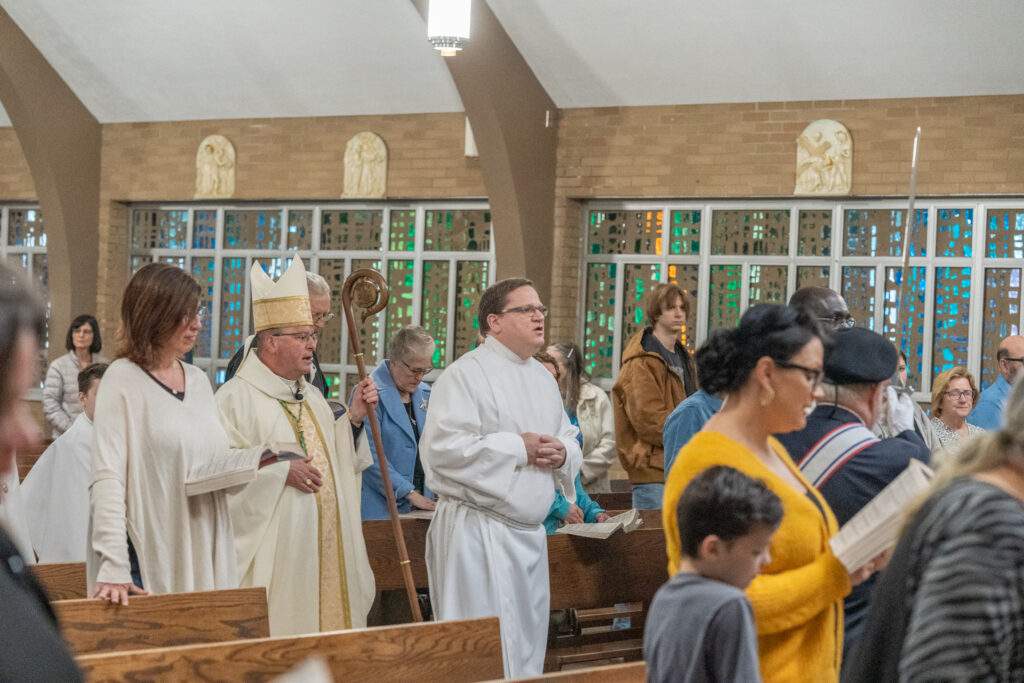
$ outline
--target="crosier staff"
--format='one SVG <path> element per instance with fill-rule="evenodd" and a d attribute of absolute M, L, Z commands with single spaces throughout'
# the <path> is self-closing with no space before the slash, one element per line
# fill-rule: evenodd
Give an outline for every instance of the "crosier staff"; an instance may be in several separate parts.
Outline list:
<path fill-rule="evenodd" d="M 353 300 L 363 310 L 361 322 L 385 309 L 389 300 L 389 290 L 385 278 L 374 269 L 358 269 L 346 279 L 342 289 L 342 304 L 346 319 L 350 346 L 356 361 L 360 382 L 367 376 L 364 358 L 360 345 L 359 330 L 356 326 L 352 311 Z M 369 403 L 367 407 L 369 422 L 389 511 L 389 516 L 398 550 L 403 579 L 411 612 L 415 622 L 423 621 L 419 605 L 406 545 L 389 472 L 389 466 L 383 445 L 375 405 Z"/>
<path fill-rule="evenodd" d="M 902 249 L 901 279 L 895 304 L 896 317 L 893 328 L 899 335 L 903 335 L 903 325 L 906 319 L 903 311 L 907 293 L 911 239 L 916 223 L 916 213 L 915 208 L 919 145 L 921 134 L 921 128 L 917 127 L 913 143 L 909 191 L 907 220 Z M 903 389 L 910 389 L 903 386 L 897 374 L 894 378 L 894 384 Z M 905 336 L 909 338 L 909 333 Z"/>

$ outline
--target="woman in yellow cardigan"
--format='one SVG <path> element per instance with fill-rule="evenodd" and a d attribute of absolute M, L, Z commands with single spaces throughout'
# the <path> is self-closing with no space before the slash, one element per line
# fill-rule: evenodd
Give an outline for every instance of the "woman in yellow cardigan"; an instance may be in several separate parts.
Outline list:
<path fill-rule="evenodd" d="M 825 501 L 795 467 L 782 445 L 770 435 L 801 429 L 814 402 L 822 374 L 824 348 L 816 321 L 786 306 L 762 305 L 749 309 L 736 329 L 716 331 L 697 353 L 698 373 L 703 390 L 728 397 L 721 409 L 679 453 L 666 482 L 663 511 L 670 575 L 675 575 L 681 558 L 675 508 L 685 487 L 697 474 L 714 465 L 727 465 L 762 481 L 783 501 L 784 518 L 770 546 L 771 561 L 747 589 L 757 628 L 761 672 L 765 681 L 837 681 L 842 654 L 843 598 L 872 571 L 868 567 L 851 575 L 830 551 L 828 540 L 837 530 L 836 520 Z"/>

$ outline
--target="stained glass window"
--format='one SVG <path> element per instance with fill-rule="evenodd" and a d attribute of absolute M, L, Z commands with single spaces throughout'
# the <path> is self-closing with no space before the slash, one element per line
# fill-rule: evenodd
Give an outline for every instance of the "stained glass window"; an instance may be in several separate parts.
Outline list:
<path fill-rule="evenodd" d="M 224 247 L 230 249 L 258 249 L 263 250 L 280 249 L 281 240 L 280 226 L 281 214 L 280 210 L 229 210 L 224 212 Z"/>
<path fill-rule="evenodd" d="M 777 304 L 785 304 L 787 300 L 788 268 L 784 266 L 764 265 L 751 265 L 749 274 L 748 305 L 752 306 L 756 304 L 766 303 Z"/>
<path fill-rule="evenodd" d="M 1019 259 L 1024 258 L 1024 209 L 989 209 L 987 216 L 988 224 L 985 255 L 990 258 L 1010 258 Z"/>
<path fill-rule="evenodd" d="M 187 245 L 187 236 L 188 210 L 166 210 L 153 209 L 132 211 L 132 249 L 185 249 Z"/>
<path fill-rule="evenodd" d="M 710 265 L 710 272 L 708 322 L 707 332 L 710 334 L 719 328 L 734 327 L 740 320 L 742 276 L 742 266 L 738 264 Z"/>
<path fill-rule="evenodd" d="M 901 256 L 906 224 L 906 209 L 848 209 L 845 213 L 845 227 L 844 254 L 850 256 Z M 910 256 L 926 256 L 927 219 L 928 215 L 927 209 L 915 209 L 916 221 L 911 240 Z"/>
<path fill-rule="evenodd" d="M 696 342 L 697 315 L 699 296 L 699 266 L 695 264 L 668 264 L 668 281 L 677 284 L 690 295 L 688 312 L 685 331 L 683 331 L 684 343 L 693 350 Z"/>
<path fill-rule="evenodd" d="M 796 289 L 813 286 L 829 288 L 830 284 L 830 266 L 798 266 L 796 270 Z"/>
<path fill-rule="evenodd" d="M 924 346 L 924 331 L 926 284 L 926 269 L 922 267 L 913 267 L 909 269 L 909 281 L 906 290 L 906 301 L 902 303 L 902 311 L 897 321 L 897 310 L 896 306 L 902 277 L 902 267 L 887 267 L 885 271 L 883 321 L 883 335 L 898 346 L 908 357 L 908 385 L 920 390 L 922 386 L 922 365 Z"/>
<path fill-rule="evenodd" d="M 858 326 L 875 330 L 876 268 L 868 266 L 843 266 L 842 271 L 842 294 L 847 303 L 848 309 L 857 322 Z"/>
<path fill-rule="evenodd" d="M 241 257 L 227 257 L 222 260 L 219 356 L 223 359 L 230 359 L 236 350 L 244 343 L 245 301 L 246 280 L 248 276 L 246 259 Z"/>
<path fill-rule="evenodd" d="M 197 210 L 193 212 L 193 243 L 192 245 L 194 249 L 216 249 L 217 210 Z"/>
<path fill-rule="evenodd" d="M 798 218 L 798 256 L 831 256 L 832 228 L 832 211 L 827 209 L 816 209 L 814 210 L 800 210 Z"/>
<path fill-rule="evenodd" d="M 389 348 L 394 335 L 404 327 L 412 323 L 414 310 L 413 299 L 415 272 L 415 262 L 411 260 L 393 260 L 388 262 L 388 271 L 387 276 L 390 293 L 390 302 L 386 314 L 385 349 Z"/>
<path fill-rule="evenodd" d="M 424 261 L 422 265 L 423 271 L 421 305 L 421 313 L 422 325 L 435 340 L 436 345 L 433 361 L 434 367 L 444 367 L 446 363 L 446 345 L 448 312 L 448 290 L 450 265 L 448 261 Z"/>
<path fill-rule="evenodd" d="M 379 210 L 322 210 L 321 215 L 321 240 L 320 249 L 324 251 L 345 250 L 380 250 L 382 245 L 383 211 Z"/>
<path fill-rule="evenodd" d="M 712 213 L 712 232 L 711 253 L 716 254 L 741 255 L 745 256 L 782 255 L 789 253 L 789 233 L 790 211 L 785 209 L 714 209 Z"/>
<path fill-rule="evenodd" d="M 317 352 L 321 364 L 335 364 L 341 361 L 342 330 L 344 325 L 340 295 L 346 276 L 344 259 L 331 259 L 323 258 L 319 260 L 318 270 L 319 274 L 324 277 L 334 294 L 331 301 L 331 310 L 336 316 L 325 325 L 317 347 Z"/>
<path fill-rule="evenodd" d="M 341 377 L 340 373 L 332 372 L 324 372 L 325 382 L 328 388 L 327 398 L 334 401 L 346 402 L 347 396 L 342 399 L 341 392 Z"/>
<path fill-rule="evenodd" d="M 477 309 L 480 297 L 488 284 L 489 261 L 460 261 L 457 268 L 454 353 L 456 357 L 476 347 L 480 330 L 477 313 Z"/>
<path fill-rule="evenodd" d="M 644 254 L 655 255 L 661 253 L 663 234 L 663 210 L 606 211 L 596 210 L 590 212 L 588 233 L 589 239 L 589 254 Z"/>
<path fill-rule="evenodd" d="M 633 335 L 647 325 L 646 318 L 646 306 L 647 298 L 651 291 L 660 281 L 661 268 L 660 264 L 641 264 L 629 263 L 623 265 L 624 274 L 621 343 L 623 350 Z"/>
<path fill-rule="evenodd" d="M 389 241 L 391 251 L 398 251 L 411 252 L 415 250 L 416 210 L 391 210 L 390 214 Z"/>
<path fill-rule="evenodd" d="M 425 216 L 424 251 L 486 251 L 490 250 L 491 234 L 491 212 L 487 210 L 427 210 Z"/>
<path fill-rule="evenodd" d="M 8 225 L 8 245 L 26 247 L 46 247 L 46 235 L 41 212 L 36 208 L 18 209 L 11 208 L 9 212 Z"/>
<path fill-rule="evenodd" d="M 306 251 L 312 249 L 313 237 L 313 211 L 302 209 L 288 209 L 287 214 L 286 237 L 286 249 Z"/>
<path fill-rule="evenodd" d="M 686 210 L 675 210 L 671 212 L 670 241 L 669 255 L 696 255 L 700 252 L 701 210 Z"/>
<path fill-rule="evenodd" d="M 972 251 L 974 210 L 969 208 L 939 208 L 936 212 L 936 251 L 939 256 L 954 257 L 972 257 Z"/>
<path fill-rule="evenodd" d="M 213 257 L 205 257 L 193 256 L 191 264 L 191 273 L 200 286 L 200 306 L 206 310 L 206 320 L 199 334 L 194 352 L 195 356 L 207 358 L 211 355 L 212 343 L 212 337 L 213 305 L 215 293 L 215 261 Z"/>
<path fill-rule="evenodd" d="M 360 326 L 360 342 L 368 372 L 370 372 L 380 360 L 377 356 L 378 339 L 382 314 L 372 316 L 360 325 L 359 318 L 356 319 L 356 324 Z M 352 272 L 361 269 L 370 269 L 380 272 L 381 265 L 379 261 L 366 259 L 353 259 L 351 264 Z M 347 351 L 347 364 L 356 365 L 356 360 L 350 347 Z M 333 298 L 340 301 L 341 297 L 337 296 Z M 341 312 L 339 304 L 337 312 Z M 388 353 L 385 348 L 384 353 Z"/>
<path fill-rule="evenodd" d="M 997 380 L 998 368 L 996 353 L 1001 340 L 1008 336 L 1020 334 L 1021 298 L 1021 268 L 987 268 L 985 272 L 984 303 L 981 342 L 981 383 L 984 388 Z"/>
<path fill-rule="evenodd" d="M 615 288 L 617 264 L 611 263 L 589 263 L 586 267 L 586 277 L 584 311 L 584 345 L 583 352 L 585 369 L 593 378 L 611 378 L 613 374 L 613 346 L 615 322 Z"/>
<path fill-rule="evenodd" d="M 938 267 L 935 272 L 934 315 L 935 327 L 934 331 L 932 361 L 932 378 L 956 366 L 968 364 L 969 318 L 971 278 L 971 267 Z"/>

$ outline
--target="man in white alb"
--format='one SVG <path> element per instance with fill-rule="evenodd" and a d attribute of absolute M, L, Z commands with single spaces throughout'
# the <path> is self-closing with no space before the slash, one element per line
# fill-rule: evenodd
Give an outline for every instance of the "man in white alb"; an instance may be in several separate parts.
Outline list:
<path fill-rule="evenodd" d="M 420 448 L 428 487 L 440 497 L 427 535 L 426 556 L 431 596 L 436 618 L 446 620 L 499 615 L 506 678 L 542 674 L 547 636 L 550 596 L 546 535 L 543 525 L 558 483 L 569 492 L 583 460 L 573 425 L 568 421 L 554 377 L 531 356 L 545 345 L 545 309 L 529 280 L 511 279 L 495 283 L 482 294 L 477 317 L 486 342 L 453 363 L 434 384 Z"/>
<path fill-rule="evenodd" d="M 222 422 L 234 448 L 273 442 L 290 444 L 306 458 L 269 465 L 260 471 L 256 481 L 228 498 L 235 538 L 240 585 L 267 587 L 271 635 L 284 635 L 363 627 L 374 596 L 374 582 L 362 533 L 360 507 L 361 473 L 370 463 L 368 448 L 360 458 L 353 443 L 352 425 L 361 423 L 367 412 L 367 402 L 376 402 L 376 390 L 370 381 L 357 388 L 350 410 L 336 419 L 324 396 L 307 381 L 318 336 L 310 311 L 305 270 L 298 257 L 275 284 L 255 262 L 250 273 L 255 327 L 259 341 L 255 351 L 246 355 L 237 372 L 215 395 Z"/>

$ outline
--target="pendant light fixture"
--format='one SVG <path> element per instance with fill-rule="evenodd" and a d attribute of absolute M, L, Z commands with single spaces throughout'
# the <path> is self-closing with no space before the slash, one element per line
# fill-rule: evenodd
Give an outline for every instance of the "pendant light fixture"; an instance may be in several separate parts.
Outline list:
<path fill-rule="evenodd" d="M 439 50 L 444 57 L 455 56 L 468 42 L 470 35 L 471 0 L 429 0 L 427 31 L 428 39 L 435 49 Z"/>

